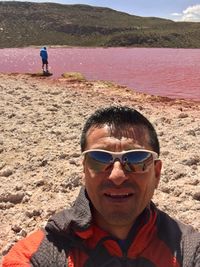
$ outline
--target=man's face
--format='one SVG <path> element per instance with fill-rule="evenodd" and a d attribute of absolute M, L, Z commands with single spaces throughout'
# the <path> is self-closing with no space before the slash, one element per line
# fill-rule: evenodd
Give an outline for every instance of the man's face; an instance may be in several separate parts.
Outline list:
<path fill-rule="evenodd" d="M 135 220 L 149 203 L 153 195 L 155 188 L 157 188 L 159 182 L 161 167 L 161 161 L 152 162 L 152 163 L 146 172 L 142 173 L 126 172 L 119 160 L 115 161 L 108 171 L 95 172 L 90 166 L 86 156 L 83 162 L 85 187 L 89 197 L 94 207 L 93 215 L 98 225 L 103 228 L 108 229 L 115 226 L 119 227 L 127 227 L 130 229 Z M 112 129 L 106 125 L 101 128 L 90 128 L 87 134 L 87 145 L 85 150 L 94 149 L 101 149 L 115 152 L 119 152 L 134 149 L 145 149 L 152 150 L 149 144 L 147 130 L 141 130 L 141 127 L 137 126 L 133 128 L 128 127 L 123 127 L 120 131 Z"/>

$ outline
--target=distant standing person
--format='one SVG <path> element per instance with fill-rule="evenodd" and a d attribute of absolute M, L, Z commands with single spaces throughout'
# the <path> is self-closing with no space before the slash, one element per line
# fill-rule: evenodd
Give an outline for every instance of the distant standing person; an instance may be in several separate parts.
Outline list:
<path fill-rule="evenodd" d="M 48 73 L 48 56 L 47 49 L 48 48 L 44 47 L 40 50 L 40 54 L 42 61 L 42 67 L 43 73 Z"/>

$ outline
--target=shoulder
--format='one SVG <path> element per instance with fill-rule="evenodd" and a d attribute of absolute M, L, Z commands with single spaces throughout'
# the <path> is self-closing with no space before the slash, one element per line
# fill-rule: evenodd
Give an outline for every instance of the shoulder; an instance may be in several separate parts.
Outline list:
<path fill-rule="evenodd" d="M 180 248 L 183 260 L 183 266 L 188 266 L 199 267 L 200 265 L 200 233 L 191 226 L 183 223 L 178 220 L 174 219 L 164 212 L 159 210 L 158 211 L 158 228 L 160 229 L 159 234 L 164 238 L 171 242 L 175 243 L 180 244 Z"/>
<path fill-rule="evenodd" d="M 183 259 L 184 265 L 182 266 L 188 266 L 199 267 L 200 265 L 200 233 L 196 231 L 194 229 L 183 233 L 182 242 L 181 244 L 182 246 Z"/>
<path fill-rule="evenodd" d="M 7 255 L 5 255 L 3 259 L 2 266 L 25 266 L 22 264 L 26 263 L 30 261 L 33 254 L 37 251 L 45 236 L 45 234 L 43 230 L 39 230 L 31 234 L 25 238 L 17 242 L 10 250 Z"/>
<path fill-rule="evenodd" d="M 7 255 L 4 256 L 2 264 L 2 267 L 25 266 L 36 266 L 51 266 L 51 262 L 56 262 L 59 264 L 56 266 L 64 266 L 64 263 L 66 263 L 66 252 L 69 246 L 69 242 L 65 237 L 64 241 L 63 238 L 58 236 L 48 234 L 45 230 L 38 230 L 27 237 L 17 242 L 10 250 Z"/>
<path fill-rule="evenodd" d="M 171 231 L 173 231 L 173 229 L 178 230 L 181 234 L 181 236 L 186 235 L 187 235 L 193 232 L 197 232 L 198 233 L 191 225 L 184 224 L 184 223 L 172 217 L 168 214 L 158 209 L 157 208 L 158 220 L 158 227 L 165 229 L 165 230 L 168 229 Z"/>

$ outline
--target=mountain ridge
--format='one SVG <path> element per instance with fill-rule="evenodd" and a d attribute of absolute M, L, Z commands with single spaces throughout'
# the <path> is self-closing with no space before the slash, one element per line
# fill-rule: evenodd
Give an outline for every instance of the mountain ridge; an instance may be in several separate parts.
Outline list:
<path fill-rule="evenodd" d="M 78 4 L 74 5 L 69 5 L 54 3 L 40 3 L 30 2 L 8 1 L 0 1 L 0 48 L 9 47 L 22 47 L 36 45 L 36 46 L 47 45 L 74 46 L 99 46 L 106 47 L 115 46 L 138 47 L 169 47 L 192 48 L 200 48 L 200 23 L 184 22 L 176 22 L 162 18 L 150 17 L 141 17 L 114 10 L 110 8 L 98 7 L 87 5 Z"/>

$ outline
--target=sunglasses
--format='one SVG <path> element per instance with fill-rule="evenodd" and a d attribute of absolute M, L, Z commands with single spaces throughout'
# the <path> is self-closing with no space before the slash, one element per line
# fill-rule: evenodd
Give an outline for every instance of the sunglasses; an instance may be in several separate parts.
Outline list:
<path fill-rule="evenodd" d="M 128 172 L 142 173 L 148 170 L 149 166 L 157 159 L 158 159 L 158 155 L 157 153 L 153 151 L 140 149 L 136 150 L 131 150 L 120 152 L 114 152 L 98 149 L 90 149 L 92 150 L 87 150 L 82 153 L 85 157 L 87 161 L 87 163 L 90 169 L 94 170 L 96 172 L 102 172 L 109 171 L 113 164 L 116 160 L 119 160 L 122 165 L 124 170 Z"/>

